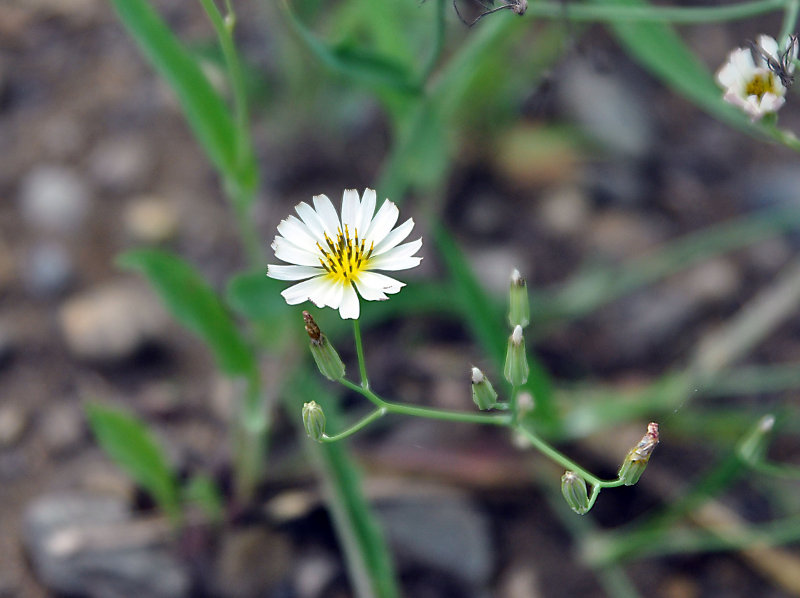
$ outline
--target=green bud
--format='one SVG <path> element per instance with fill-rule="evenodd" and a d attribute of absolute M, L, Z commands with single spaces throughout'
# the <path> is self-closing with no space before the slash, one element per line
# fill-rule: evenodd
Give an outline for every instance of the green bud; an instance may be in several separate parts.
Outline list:
<path fill-rule="evenodd" d="M 314 401 L 304 403 L 302 410 L 302 420 L 308 437 L 320 443 L 325 433 L 325 424 L 326 422 L 324 413 L 320 405 Z"/>
<path fill-rule="evenodd" d="M 622 464 L 618 473 L 618 478 L 621 479 L 626 486 L 631 486 L 637 483 L 645 469 L 652 453 L 659 441 L 659 427 L 657 423 L 652 422 L 648 424 L 647 432 L 642 438 L 637 445 L 630 450 Z"/>
<path fill-rule="evenodd" d="M 309 312 L 304 311 L 303 316 L 305 323 L 305 327 L 310 339 L 310 345 L 311 351 L 318 368 L 323 375 L 330 380 L 337 381 L 343 378 L 345 374 L 345 367 L 337 352 L 325 335 L 321 333 L 320 329 Z"/>
<path fill-rule="evenodd" d="M 491 383 L 477 367 L 472 367 L 472 399 L 480 410 L 487 410 L 492 408 L 496 403 L 498 396 Z"/>
<path fill-rule="evenodd" d="M 763 461 L 766 453 L 768 436 L 775 424 L 775 417 L 772 415 L 766 415 L 760 419 L 758 423 L 753 427 L 740 443 L 737 448 L 739 456 L 747 463 L 754 464 Z"/>
<path fill-rule="evenodd" d="M 529 370 L 525 348 L 523 340 L 522 329 L 521 325 L 516 325 L 509 339 L 504 370 L 504 376 L 509 383 L 516 387 L 523 385 L 528 380 Z"/>
<path fill-rule="evenodd" d="M 579 515 L 583 515 L 589 511 L 589 501 L 586 483 L 583 479 L 574 472 L 567 470 L 561 479 L 561 488 L 563 497 L 572 510 Z"/>
<path fill-rule="evenodd" d="M 520 274 L 518 270 L 514 269 L 511 276 L 509 295 L 509 307 L 508 318 L 509 324 L 513 327 L 517 326 L 526 327 L 529 323 L 529 304 L 527 286 L 525 279 Z"/>

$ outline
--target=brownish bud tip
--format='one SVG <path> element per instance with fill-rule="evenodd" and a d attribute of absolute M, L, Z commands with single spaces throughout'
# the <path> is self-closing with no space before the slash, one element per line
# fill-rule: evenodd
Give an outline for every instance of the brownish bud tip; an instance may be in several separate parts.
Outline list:
<path fill-rule="evenodd" d="M 319 327 L 316 323 L 311 315 L 308 311 L 303 311 L 302 313 L 305 324 L 305 329 L 308 335 L 312 342 L 319 343 L 321 338 L 321 332 Z"/>

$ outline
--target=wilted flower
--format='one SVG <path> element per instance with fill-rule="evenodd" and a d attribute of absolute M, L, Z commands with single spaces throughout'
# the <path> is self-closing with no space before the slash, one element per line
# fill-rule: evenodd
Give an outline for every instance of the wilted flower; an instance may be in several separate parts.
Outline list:
<path fill-rule="evenodd" d="M 766 35 L 759 35 L 757 44 L 753 44 L 753 48 L 738 48 L 729 54 L 728 60 L 719 70 L 716 75 L 717 82 L 725 88 L 724 100 L 743 109 L 755 121 L 760 119 L 766 114 L 775 112 L 785 103 L 785 95 L 793 79 L 794 62 L 798 54 L 797 37 L 789 36 L 782 52 L 775 39 Z M 755 61 L 753 51 L 756 55 Z"/>
<path fill-rule="evenodd" d="M 411 233 L 414 223 L 412 218 L 393 229 L 400 213 L 395 204 L 387 199 L 376 213 L 376 192 L 367 188 L 360 201 L 356 190 L 345 190 L 343 196 L 341 218 L 326 195 L 318 195 L 313 198 L 314 208 L 302 201 L 294 208 L 300 218 L 291 215 L 278 225 L 278 233 L 272 245 L 276 257 L 291 265 L 269 265 L 267 275 L 282 280 L 304 280 L 284 290 L 282 294 L 288 304 L 293 305 L 309 300 L 319 307 L 328 306 L 338 310 L 342 319 L 355 319 L 359 317 L 360 309 L 357 292 L 365 300 L 386 300 L 388 294 L 398 293 L 405 284 L 373 270 L 397 271 L 412 268 L 420 264 L 421 258 L 413 255 L 421 248 L 422 240 L 399 244 Z"/>

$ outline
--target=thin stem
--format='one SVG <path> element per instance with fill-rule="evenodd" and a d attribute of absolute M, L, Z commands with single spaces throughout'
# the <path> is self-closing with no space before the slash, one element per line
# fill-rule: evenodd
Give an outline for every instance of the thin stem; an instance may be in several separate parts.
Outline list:
<path fill-rule="evenodd" d="M 566 469 L 574 472 L 582 477 L 595 487 L 600 488 L 615 487 L 623 484 L 622 480 L 603 480 L 589 472 L 573 461 L 552 447 L 528 429 L 522 425 L 518 425 L 514 428 L 522 434 L 543 454 Z"/>
<path fill-rule="evenodd" d="M 566 18 L 571 21 L 612 22 L 632 22 L 636 21 L 665 22 L 680 24 L 695 24 L 743 19 L 784 8 L 787 0 L 758 0 L 754 1 L 715 7 L 666 7 L 644 6 L 602 6 L 570 4 L 565 7 L 563 2 L 533 2 L 528 5 L 527 15 L 536 18 L 562 19 Z"/>
<path fill-rule="evenodd" d="M 369 390 L 345 378 L 343 378 L 338 381 L 346 387 L 366 397 L 378 407 L 381 408 L 385 407 L 386 403 L 379 397 Z"/>
<path fill-rule="evenodd" d="M 358 318 L 353 320 L 354 335 L 361 379 L 361 385 L 363 389 L 368 390 L 369 388 L 369 383 L 367 375 L 363 348 L 359 322 Z"/>
<path fill-rule="evenodd" d="M 472 423 L 503 426 L 509 426 L 511 423 L 511 416 L 504 414 L 488 414 L 459 412 L 391 403 L 385 403 L 386 408 L 389 412 L 438 420 L 467 423 Z"/>
<path fill-rule="evenodd" d="M 386 408 L 378 408 L 373 411 L 364 417 L 351 427 L 340 433 L 333 436 L 324 435 L 321 440 L 323 442 L 334 442 L 346 438 L 362 429 L 374 421 L 386 414 L 387 410 Z"/>
<path fill-rule="evenodd" d="M 795 32 L 796 24 L 800 7 L 800 0 L 789 0 L 786 4 L 780 36 L 778 38 L 778 43 L 781 48 L 790 35 Z"/>
<path fill-rule="evenodd" d="M 436 0 L 436 20 L 434 41 L 434 45 L 423 69 L 420 76 L 420 88 L 425 84 L 433 71 L 442 53 L 444 47 L 445 27 L 445 10 L 446 4 L 445 0 Z"/>

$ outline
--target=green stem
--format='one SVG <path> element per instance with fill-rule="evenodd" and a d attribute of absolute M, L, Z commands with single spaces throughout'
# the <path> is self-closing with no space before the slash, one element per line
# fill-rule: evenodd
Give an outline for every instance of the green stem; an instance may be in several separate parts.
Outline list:
<path fill-rule="evenodd" d="M 784 18 L 783 21 L 780 35 L 778 39 L 779 46 L 782 47 L 790 35 L 795 32 L 796 23 L 800 9 L 800 0 L 789 0 L 785 6 Z"/>
<path fill-rule="evenodd" d="M 434 41 L 434 45 L 424 67 L 421 72 L 419 85 L 421 89 L 429 78 L 435 67 L 442 53 L 444 47 L 445 27 L 445 12 L 446 4 L 445 0 L 436 0 L 436 20 Z"/>
<path fill-rule="evenodd" d="M 381 417 L 387 413 L 386 408 L 377 408 L 345 431 L 333 436 L 324 435 L 322 438 L 322 442 L 333 442 L 341 440 L 354 434 Z"/>
<path fill-rule="evenodd" d="M 566 469 L 574 472 L 583 478 L 599 491 L 600 488 L 616 487 L 624 484 L 621 479 L 609 480 L 603 480 L 588 471 L 552 447 L 524 426 L 519 425 L 514 428 L 526 437 L 534 446 L 538 450 L 546 456 Z"/>
<path fill-rule="evenodd" d="M 338 381 L 343 385 L 367 398 L 380 409 L 388 413 L 400 414 L 444 421 L 505 426 L 511 425 L 511 416 L 506 414 L 501 415 L 477 413 L 460 412 L 400 404 L 386 401 L 371 390 L 358 385 L 347 379 L 342 379 Z"/>
<path fill-rule="evenodd" d="M 360 328 L 360 324 L 358 319 L 353 320 L 354 335 L 358 360 L 361 379 L 361 387 L 365 390 L 369 390 L 369 383 L 367 374 Z"/>
<path fill-rule="evenodd" d="M 236 130 L 236 167 L 238 180 L 226 180 L 225 190 L 233 205 L 240 236 L 249 262 L 254 266 L 261 266 L 263 262 L 261 246 L 250 210 L 255 193 L 255 185 L 249 184 L 245 174 L 253 158 L 252 149 L 252 140 L 249 129 L 250 119 L 244 74 L 234 41 L 233 34 L 236 22 L 236 18 L 231 1 L 226 0 L 227 14 L 223 17 L 213 0 L 200 0 L 203 7 L 217 35 L 230 81 L 233 99 Z"/>
<path fill-rule="evenodd" d="M 786 6 L 786 0 L 757 0 L 752 2 L 747 2 L 715 7 L 667 7 L 645 6 L 590 6 L 572 3 L 566 5 L 562 2 L 533 2 L 528 5 L 527 16 L 534 18 L 562 19 L 566 18 L 571 21 L 610 22 L 665 22 L 691 25 L 705 23 L 744 19 L 765 13 L 782 9 Z"/>

